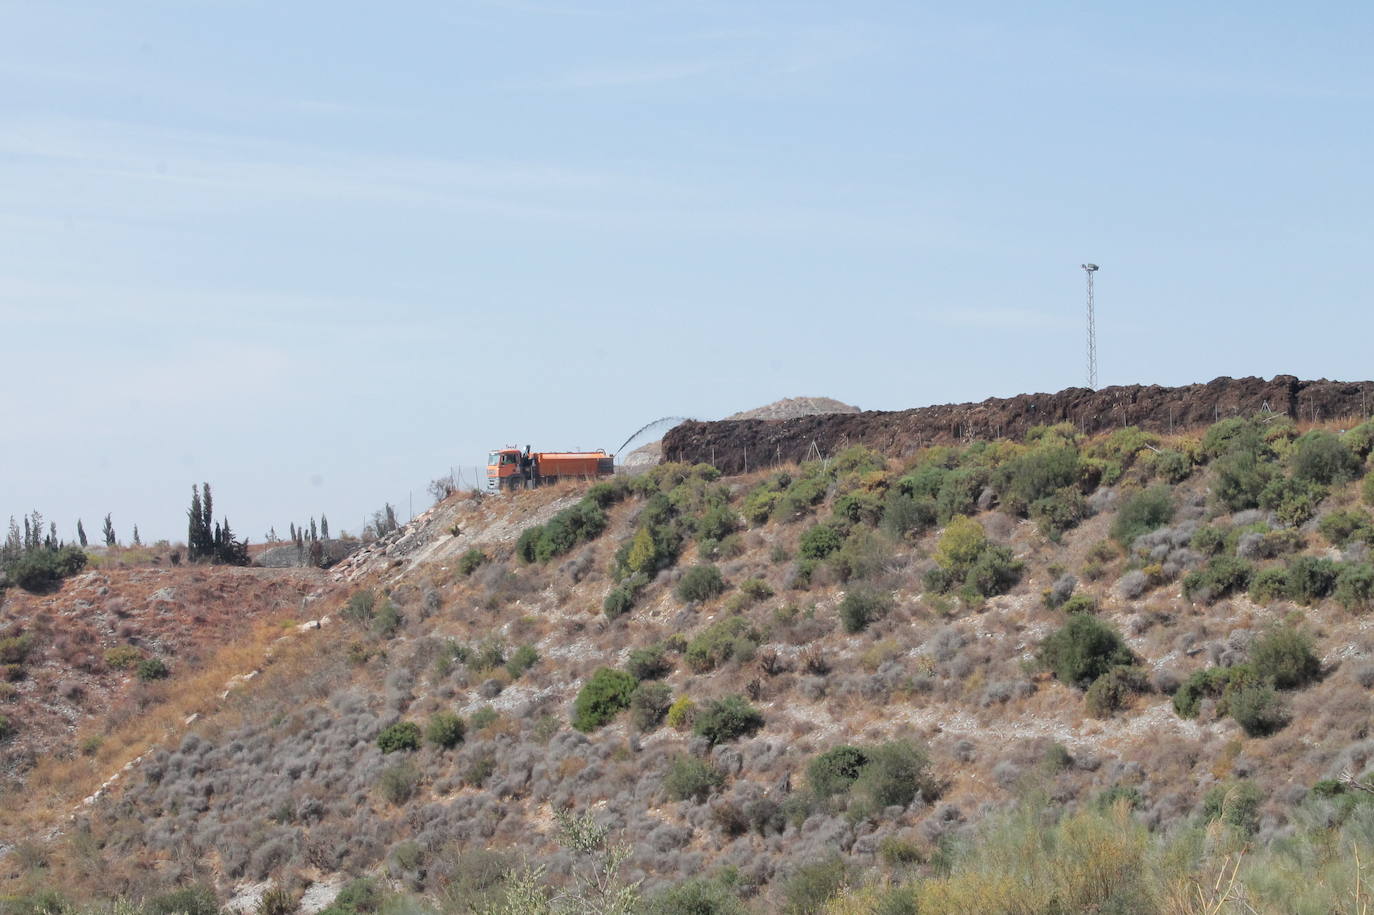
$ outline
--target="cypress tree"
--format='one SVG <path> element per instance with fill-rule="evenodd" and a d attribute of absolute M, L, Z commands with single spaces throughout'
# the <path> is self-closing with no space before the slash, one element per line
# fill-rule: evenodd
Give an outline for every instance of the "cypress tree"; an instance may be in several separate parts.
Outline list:
<path fill-rule="evenodd" d="M 203 555 L 204 540 L 202 507 L 198 487 L 193 483 L 193 497 L 188 513 L 187 553 L 189 561 L 195 561 Z"/>
<path fill-rule="evenodd" d="M 81 519 L 78 519 L 77 526 L 77 533 L 80 546 L 84 548 L 86 547 L 88 542 L 86 533 L 83 526 Z"/>
<path fill-rule="evenodd" d="M 116 545 L 116 538 L 110 512 L 104 517 L 104 527 L 103 531 L 106 547 L 112 547 Z"/>
<path fill-rule="evenodd" d="M 323 513 L 320 518 L 320 525 L 321 537 L 327 541 L 329 538 L 329 530 L 327 518 Z"/>

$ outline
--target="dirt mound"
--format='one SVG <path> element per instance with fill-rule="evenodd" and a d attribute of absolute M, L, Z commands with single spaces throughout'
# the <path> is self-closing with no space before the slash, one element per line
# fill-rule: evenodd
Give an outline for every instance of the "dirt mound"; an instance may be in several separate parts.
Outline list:
<path fill-rule="evenodd" d="M 770 420 L 789 419 L 804 416 L 824 414 L 849 414 L 862 412 L 861 408 L 827 397 L 798 397 L 782 399 L 764 406 L 733 414 L 725 419 L 730 420 L 761 419 Z"/>
<path fill-rule="evenodd" d="M 1224 417 L 1273 410 L 1305 421 L 1366 416 L 1374 401 L 1374 382 L 1302 381 L 1288 374 L 1269 379 L 1221 377 L 1207 383 L 1176 387 L 1133 385 L 1099 389 L 1071 388 L 1052 394 L 1040 393 L 891 412 L 883 411 L 799 416 L 785 419 L 732 419 L 713 422 L 688 421 L 673 428 L 663 440 L 664 460 L 713 463 L 728 474 L 777 463 L 804 460 L 813 446 L 824 455 L 856 443 L 899 457 L 933 444 L 947 444 L 971 438 L 1019 438 L 1033 426 L 1069 422 L 1089 434 L 1132 424 L 1159 433 L 1204 426 Z"/>

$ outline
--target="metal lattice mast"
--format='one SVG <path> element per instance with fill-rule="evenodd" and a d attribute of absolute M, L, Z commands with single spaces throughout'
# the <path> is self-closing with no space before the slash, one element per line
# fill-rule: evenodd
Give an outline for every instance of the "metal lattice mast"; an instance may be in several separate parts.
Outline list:
<path fill-rule="evenodd" d="M 1094 273 L 1099 269 L 1098 265 L 1090 263 L 1080 265 L 1086 274 L 1087 288 L 1087 304 L 1086 308 L 1087 324 L 1087 385 L 1089 389 L 1095 390 L 1097 386 L 1097 362 L 1093 278 Z"/>

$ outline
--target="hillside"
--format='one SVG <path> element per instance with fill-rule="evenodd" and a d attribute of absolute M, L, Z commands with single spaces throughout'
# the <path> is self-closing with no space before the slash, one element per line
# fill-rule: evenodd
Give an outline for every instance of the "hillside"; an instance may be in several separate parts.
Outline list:
<path fill-rule="evenodd" d="M 1170 435 L 1129 428 L 1087 437 L 1068 424 L 1030 429 L 1023 442 L 976 440 L 897 455 L 856 447 L 821 452 L 820 460 L 728 477 L 702 465 L 665 464 L 635 478 L 498 496 L 456 495 L 309 583 L 273 570 L 133 570 L 120 586 L 82 575 L 49 597 L 6 596 L 5 623 L 35 634 L 31 656 L 59 665 L 58 629 L 38 617 L 89 618 L 108 642 L 120 599 L 174 619 L 195 613 L 201 589 L 239 587 L 248 615 L 273 616 L 310 588 L 297 637 L 235 646 L 234 659 L 258 675 L 222 690 L 173 670 L 165 688 L 198 716 L 151 733 L 113 711 L 34 747 L 39 758 L 22 791 L 11 791 L 3 834 L 32 836 L 0 859 L 7 892 L 24 895 L 55 887 L 72 898 L 148 898 L 200 883 L 248 908 L 275 887 L 313 912 L 357 876 L 445 911 L 476 911 L 521 887 L 576 886 L 608 846 L 584 822 L 582 854 L 561 811 L 584 815 L 627 849 L 609 884 L 638 886 L 626 911 L 819 911 L 832 894 L 838 911 L 930 911 L 1048 911 L 1175 911 L 1226 867 L 1257 911 L 1296 911 L 1272 851 L 1304 840 L 1304 894 L 1349 899 L 1348 836 L 1371 816 L 1341 775 L 1359 778 L 1374 761 L 1369 731 L 1374 645 L 1367 613 L 1374 596 L 1371 423 L 1346 431 L 1268 414 Z M 1070 829 L 1032 880 L 1008 875 L 1018 855 L 978 857 L 1007 834 L 1007 810 L 1030 810 L 1035 835 Z M 1133 843 L 1118 864 L 1067 891 L 1067 857 L 1084 828 Z M 180 604 L 122 594 L 166 577 Z M 142 758 L 91 804 L 80 801 L 134 754 Z M 129 755 L 80 755 L 93 735 Z M 224 682 L 229 655 L 202 663 Z M 668 906 L 690 891 L 711 904 Z M 156 716 L 166 694 L 141 706 Z"/>

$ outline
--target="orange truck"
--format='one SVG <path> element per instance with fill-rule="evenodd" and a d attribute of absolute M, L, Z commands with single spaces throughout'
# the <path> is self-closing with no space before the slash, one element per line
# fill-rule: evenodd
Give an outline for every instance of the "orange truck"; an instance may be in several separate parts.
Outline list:
<path fill-rule="evenodd" d="M 494 493 L 501 491 L 536 487 L 568 479 L 593 479 L 614 474 L 614 457 L 601 450 L 594 452 L 544 452 L 532 453 L 528 445 L 523 451 L 515 447 L 508 447 L 489 453 L 487 469 L 487 491 Z"/>

